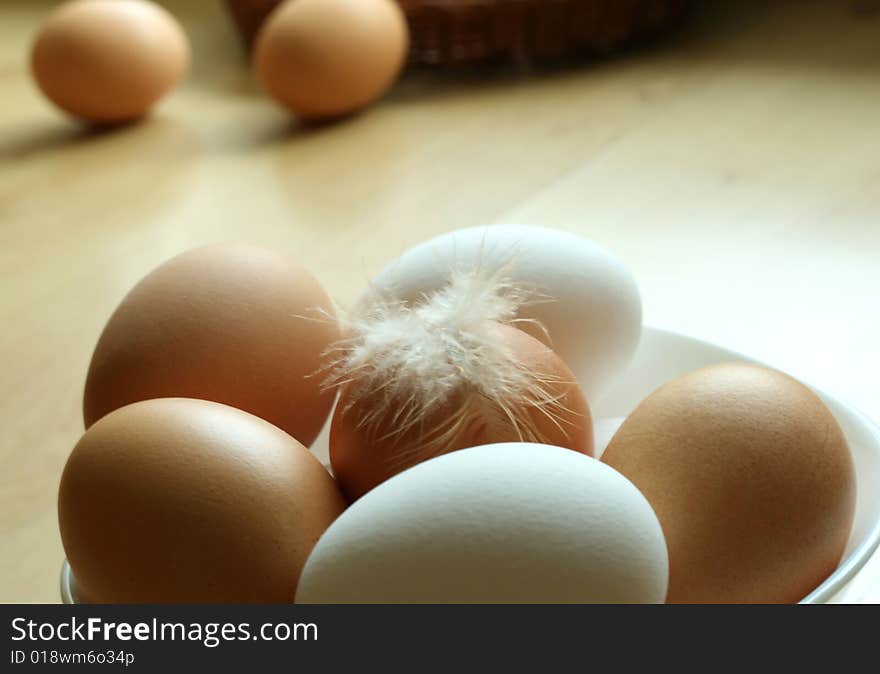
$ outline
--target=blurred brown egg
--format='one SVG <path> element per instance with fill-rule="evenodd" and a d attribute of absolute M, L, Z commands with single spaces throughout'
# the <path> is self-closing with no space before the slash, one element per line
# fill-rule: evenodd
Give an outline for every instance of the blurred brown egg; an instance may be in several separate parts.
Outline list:
<path fill-rule="evenodd" d="M 526 391 L 523 401 L 512 399 L 501 402 L 466 384 L 459 386 L 454 395 L 414 423 L 408 423 L 401 413 L 407 401 L 384 401 L 382 391 L 358 399 L 352 404 L 351 387 L 343 389 L 333 417 L 330 433 L 330 459 L 334 474 L 348 499 L 354 500 L 392 476 L 425 460 L 453 451 L 488 444 L 519 441 L 536 442 L 567 448 L 589 455 L 593 454 L 593 435 L 590 408 L 574 376 L 565 363 L 549 348 L 523 331 L 508 325 L 498 325 L 497 330 L 498 339 L 542 384 L 543 391 L 535 399 Z"/>
<path fill-rule="evenodd" d="M 404 63 L 408 47 L 408 29 L 403 13 L 394 0 L 289 0 L 274 10 L 259 32 L 254 48 L 253 62 L 256 76 L 269 94 L 298 115 L 308 118 L 334 117 L 354 112 L 382 96 L 393 84 Z"/>
<path fill-rule="evenodd" d="M 800 601 L 839 565 L 853 523 L 856 486 L 852 458 L 839 424 L 819 398 L 804 385 L 779 372 L 744 362 L 710 366 L 669 382 L 640 404 L 612 439 L 601 459 L 631 480 L 647 498 L 660 520 L 668 545 L 670 569 L 668 603 L 788 603 Z"/>
<path fill-rule="evenodd" d="M 161 6 L 146 0 L 72 0 L 61 5 L 51 13 L 37 35 L 32 47 L 31 64 L 34 77 L 44 94 L 54 103 L 72 116 L 97 123 L 118 123 L 141 117 L 162 97 L 178 84 L 189 66 L 190 50 L 185 33 L 171 14 Z"/>
<path fill-rule="evenodd" d="M 314 376 L 322 365 L 322 352 L 340 335 L 331 300 L 316 279 L 293 259 L 259 247 L 226 244 L 193 249 L 167 261 L 140 281 L 126 296 L 106 324 L 92 357 L 84 392 L 84 420 L 87 427 L 112 410 L 136 401 L 164 397 L 189 397 L 224 403 L 264 418 L 308 446 L 313 442 L 330 412 L 335 392 L 322 390 L 320 377 Z"/>
<path fill-rule="evenodd" d="M 279 429 L 258 418 L 225 405 L 192 399 L 167 398 L 134 403 L 105 416 L 85 433 L 69 457 L 60 484 L 58 508 L 62 541 L 82 599 L 95 603 L 285 603 L 293 600 L 300 571 L 318 538 L 346 506 L 330 474 L 305 447 Z"/>

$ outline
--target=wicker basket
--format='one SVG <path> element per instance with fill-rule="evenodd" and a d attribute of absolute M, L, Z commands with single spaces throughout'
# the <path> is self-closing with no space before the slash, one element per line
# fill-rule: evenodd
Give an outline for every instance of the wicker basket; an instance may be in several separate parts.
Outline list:
<path fill-rule="evenodd" d="M 411 34 L 411 62 L 422 64 L 461 64 L 508 59 L 545 60 L 580 54 L 607 53 L 675 26 L 689 4 L 689 0 L 397 0 L 407 15 Z M 231 12 L 245 40 L 250 44 L 263 21 L 280 0 L 226 0 Z"/>

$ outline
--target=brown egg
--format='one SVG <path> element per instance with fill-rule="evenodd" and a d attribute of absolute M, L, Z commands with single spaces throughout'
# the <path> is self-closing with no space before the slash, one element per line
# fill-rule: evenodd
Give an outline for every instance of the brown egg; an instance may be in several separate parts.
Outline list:
<path fill-rule="evenodd" d="M 107 323 L 95 349 L 89 369 L 84 394 L 84 420 L 87 427 L 112 410 L 135 401 L 163 397 L 198 398 L 228 404 L 266 419 L 308 446 L 313 442 L 330 412 L 335 392 L 322 390 L 320 377 L 314 376 L 322 365 L 322 353 L 339 335 L 331 301 L 315 278 L 294 260 L 266 249 L 243 245 L 217 245 L 191 250 L 171 259 L 146 276 L 128 293 Z"/>
<path fill-rule="evenodd" d="M 589 455 L 594 451 L 591 415 L 587 401 L 569 368 L 554 352 L 536 339 L 511 326 L 498 325 L 498 334 L 520 362 L 524 363 L 544 384 L 543 398 L 554 402 L 545 406 L 511 400 L 502 406 L 471 386 L 463 385 L 449 399 L 404 432 L 398 432 L 404 421 L 398 414 L 405 401 L 389 404 L 378 395 L 361 398 L 352 406 L 350 388 L 343 389 L 333 417 L 330 434 L 330 460 L 335 475 L 347 498 L 352 501 L 394 475 L 423 461 L 452 451 L 488 444 L 526 440 L 567 448 Z M 383 404 L 389 409 L 373 422 L 365 425 L 364 420 Z"/>
<path fill-rule="evenodd" d="M 38 33 L 32 47 L 31 64 L 34 77 L 45 95 L 70 115 L 97 123 L 117 123 L 141 117 L 163 96 L 179 83 L 189 64 L 189 45 L 183 30 L 171 14 L 160 6 L 145 0 L 73 0 L 63 4 L 52 12 Z"/>
<path fill-rule="evenodd" d="M 825 579 L 839 564 L 853 524 L 856 488 L 853 463 L 845 437 L 832 414 L 815 394 L 796 380 L 776 371 L 743 362 L 707 367 L 667 383 L 640 404 L 615 435 L 601 459 L 631 480 L 644 493 L 660 520 L 668 546 L 670 569 L 668 603 L 786 603 L 799 601 Z"/>
<path fill-rule="evenodd" d="M 134 403 L 105 416 L 85 433 L 68 459 L 60 484 L 58 508 L 62 541 L 82 598 L 94 603 L 285 603 L 293 600 L 300 571 L 317 539 L 344 509 L 345 502 L 329 473 L 305 447 L 279 429 L 258 418 L 225 405 L 192 399 L 168 398 Z"/>
<path fill-rule="evenodd" d="M 256 75 L 268 93 L 298 115 L 309 118 L 335 117 L 356 111 L 382 96 L 393 84 L 404 63 L 408 47 L 408 30 L 404 15 L 394 0 L 289 0 L 274 10 L 261 29 L 255 43 L 253 61 Z"/>

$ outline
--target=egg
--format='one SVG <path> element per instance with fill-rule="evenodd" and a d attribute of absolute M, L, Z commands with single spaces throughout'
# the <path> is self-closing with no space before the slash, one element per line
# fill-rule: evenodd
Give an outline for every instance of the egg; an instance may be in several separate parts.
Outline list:
<path fill-rule="evenodd" d="M 660 525 L 647 501 L 625 477 L 595 459 L 557 447 L 523 443 L 505 443 L 461 450 L 426 461 L 388 480 L 349 507 L 322 536 L 309 557 L 301 576 L 295 602 L 305 604 L 347 603 L 662 603 L 667 589 L 667 553 Z"/>
<path fill-rule="evenodd" d="M 852 458 L 844 435 L 830 411 L 810 389 L 787 375 L 761 366 L 738 362 L 711 366 L 672 380 L 648 397 L 624 422 L 601 457 L 603 461 L 629 478 L 651 503 L 661 523 L 668 546 L 670 568 L 669 603 L 759 603 L 796 602 L 809 593 L 837 567 L 846 546 L 854 518 L 856 485 Z"/>
<path fill-rule="evenodd" d="M 415 423 L 407 423 L 400 413 L 406 401 L 401 399 L 391 404 L 386 413 L 380 413 L 373 424 L 365 423 L 386 402 L 380 395 L 370 395 L 352 400 L 351 388 L 343 389 L 333 417 L 329 442 L 330 460 L 334 473 L 348 500 L 355 500 L 388 478 L 416 464 L 444 453 L 481 445 L 530 439 L 588 454 L 594 450 L 589 406 L 571 372 L 562 360 L 545 345 L 516 328 L 500 325 L 497 329 L 498 339 L 508 346 L 518 361 L 527 363 L 545 384 L 540 398 L 553 404 L 527 404 L 519 409 L 491 399 L 474 386 L 463 386 L 445 403 L 435 405 Z"/>
<path fill-rule="evenodd" d="M 279 429 L 254 416 L 227 406 L 201 400 L 166 398 L 133 403 L 102 418 L 85 433 L 70 454 L 60 482 L 58 508 L 61 537 L 82 600 L 97 603 L 283 603 L 292 601 L 300 572 L 314 543 L 346 506 L 330 474 L 305 447 Z"/>
<path fill-rule="evenodd" d="M 273 10 L 258 34 L 254 45 L 253 66 L 257 77 L 267 92 L 279 102 L 297 114 L 307 118 L 335 117 L 357 111 L 380 97 L 391 87 L 404 64 L 408 48 L 408 29 L 403 13 L 394 0 L 289 0 Z"/>
<path fill-rule="evenodd" d="M 633 355 L 641 334 L 641 300 L 633 275 L 620 261 L 598 245 L 578 235 L 552 229 L 517 225 L 492 225 L 452 231 L 420 244 L 402 254 L 373 279 L 369 293 L 385 293 L 411 302 L 444 284 L 451 269 L 506 268 L 513 280 L 533 290 L 534 299 L 520 307 L 521 328 L 548 345 L 572 370 L 589 401 L 596 402 L 614 378 L 627 366 Z"/>
<path fill-rule="evenodd" d="M 178 84 L 189 66 L 190 52 L 187 37 L 173 16 L 161 6 L 145 0 L 73 0 L 62 4 L 51 13 L 40 29 L 33 43 L 31 55 L 32 73 L 39 87 L 52 102 L 72 116 L 97 123 L 115 123 L 128 121 L 145 115 L 153 105 Z"/>
<path fill-rule="evenodd" d="M 222 244 L 189 250 L 167 261 L 142 279 L 124 298 L 103 329 L 91 360 L 85 385 L 83 409 L 86 428 L 110 411 L 136 401 L 162 397 L 198 398 L 227 404 L 264 418 L 308 446 L 313 442 L 330 413 L 335 392 L 321 387 L 322 352 L 340 336 L 333 304 L 317 280 L 295 260 L 276 252 L 241 244 Z"/>

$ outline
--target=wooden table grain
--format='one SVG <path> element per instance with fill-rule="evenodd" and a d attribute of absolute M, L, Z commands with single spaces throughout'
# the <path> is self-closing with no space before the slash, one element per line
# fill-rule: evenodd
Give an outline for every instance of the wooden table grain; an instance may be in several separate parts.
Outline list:
<path fill-rule="evenodd" d="M 641 286 L 648 323 L 706 339 L 770 362 L 880 417 L 880 2 L 703 2 L 689 25 L 674 37 L 609 60 L 528 73 L 506 70 L 409 74 L 383 103 L 345 122 L 312 129 L 297 125 L 255 87 L 220 2 L 168 2 L 193 39 L 195 61 L 188 80 L 143 123 L 109 132 L 93 133 L 59 115 L 37 92 L 27 68 L 29 41 L 52 2 L 3 0 L 0 20 L 0 601 L 58 601 L 58 574 L 63 554 L 57 530 L 55 501 L 61 466 L 82 431 L 81 392 L 90 352 L 107 317 L 126 291 L 150 269 L 183 249 L 213 241 L 244 240 L 284 250 L 304 260 L 342 305 L 356 297 L 370 275 L 411 244 L 454 228 L 493 222 L 525 222 L 577 231 L 606 245 L 631 265 Z M 880 602 L 880 557 L 875 556 L 840 599 L 855 602 Z"/>

